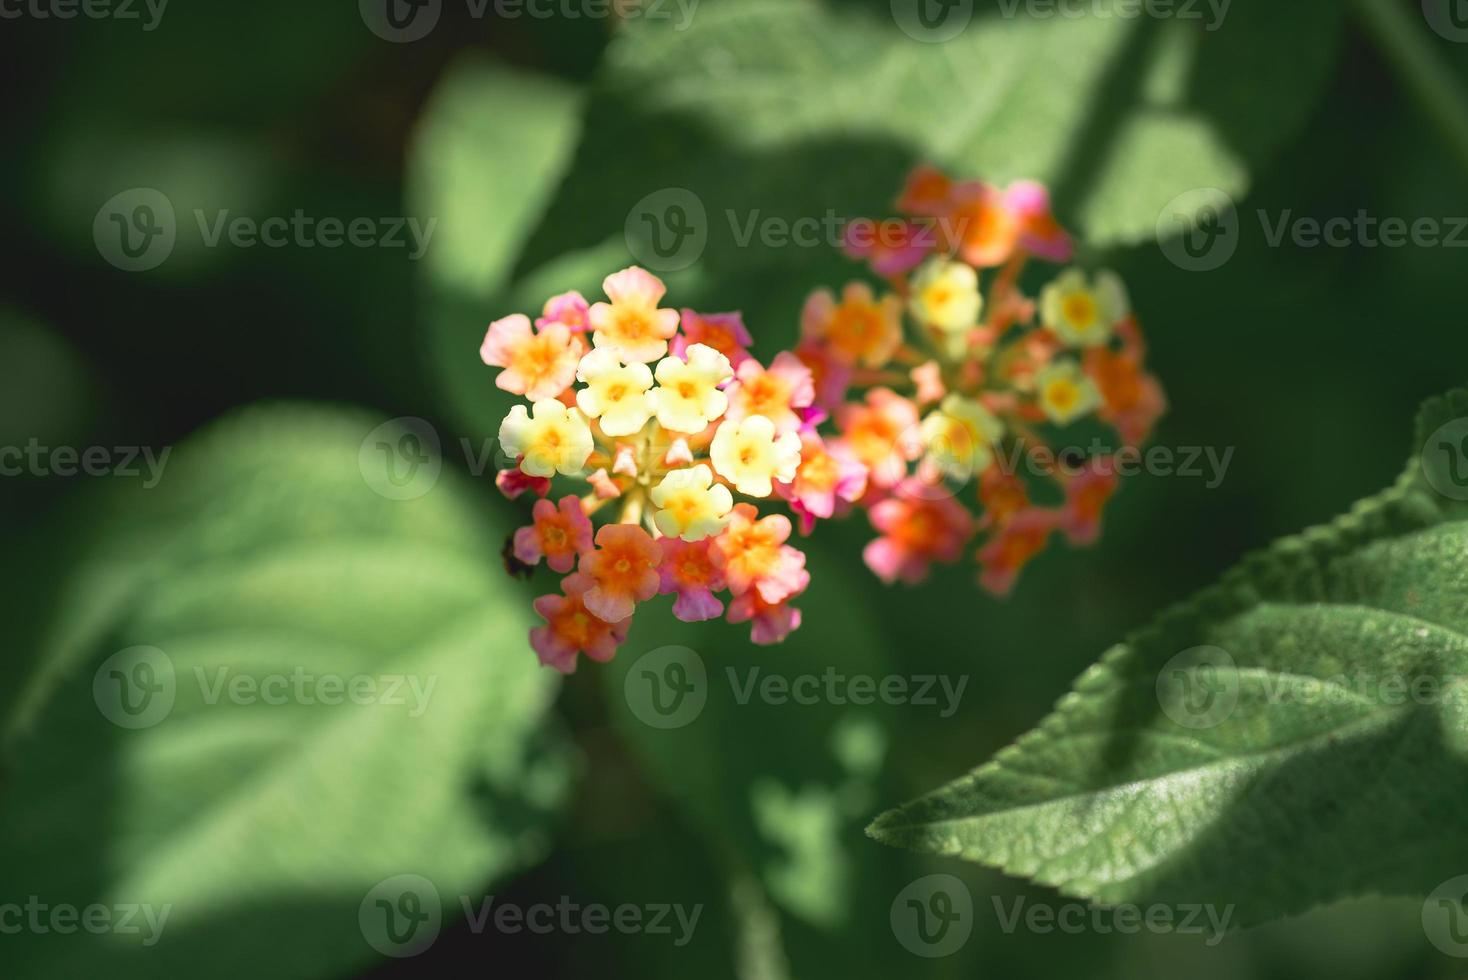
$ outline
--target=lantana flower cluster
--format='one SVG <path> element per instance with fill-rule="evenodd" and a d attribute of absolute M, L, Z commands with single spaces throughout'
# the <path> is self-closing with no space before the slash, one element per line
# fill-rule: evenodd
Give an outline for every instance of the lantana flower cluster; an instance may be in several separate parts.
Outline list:
<path fill-rule="evenodd" d="M 533 601 L 544 624 L 532 630 L 530 641 L 542 662 L 569 674 L 581 653 L 602 663 L 614 657 L 640 604 L 670 594 L 677 619 L 749 623 L 755 644 L 779 643 L 802 623 L 794 602 L 810 584 L 805 555 L 790 542 L 796 529 L 808 536 L 819 521 L 863 510 L 878 535 L 863 550 L 866 563 L 884 582 L 919 582 L 936 562 L 956 562 L 973 546 L 985 589 L 1009 592 L 1021 568 L 1059 532 L 1078 545 L 1094 541 L 1118 476 L 1114 451 L 1076 459 L 1047 440 L 1088 419 L 1111 426 L 1124 449 L 1144 442 L 1166 405 L 1160 385 L 1144 368 L 1145 346 L 1119 278 L 1069 267 L 1073 241 L 1053 218 L 1045 189 L 1027 181 L 1002 189 L 920 168 L 912 174 L 897 206 L 903 217 L 848 226 L 846 252 L 869 263 L 884 288 L 853 281 L 838 296 L 821 289 L 803 307 L 800 345 L 763 362 L 750 354 L 751 338 L 740 315 L 664 307 L 665 285 L 637 266 L 605 278 L 603 302 L 570 292 L 549 299 L 536 320 L 517 313 L 491 323 L 480 352 L 500 388 L 524 398 L 502 421 L 498 439 L 511 464 L 499 472 L 496 483 L 509 498 L 534 494 L 533 522 L 515 533 L 506 550 L 512 568 L 543 564 L 562 576 L 559 591 Z M 1016 446 L 1067 461 L 1036 480 L 1014 466 Z M 1059 266 L 1031 297 L 1021 287 L 1032 261 Z"/>
<path fill-rule="evenodd" d="M 534 323 L 519 313 L 491 323 L 480 353 L 485 364 L 500 368 L 495 384 L 529 401 L 513 407 L 499 428 L 500 445 L 515 464 L 499 472 L 497 483 L 509 498 L 534 492 L 533 523 L 515 533 L 510 546 L 512 560 L 532 567 L 542 561 L 562 578 L 560 593 L 540 597 L 533 606 L 546 623 L 531 632 L 531 644 L 543 662 L 566 673 L 574 670 L 578 653 L 606 662 L 626 638 L 636 607 L 658 595 L 673 595 L 673 615 L 689 623 L 725 617 L 732 623 L 750 623 L 753 643 L 778 643 L 800 625 L 801 614 L 791 603 L 809 586 L 804 554 L 789 543 L 793 522 L 781 513 L 761 516 L 753 502 L 778 499 L 801 483 L 803 450 L 819 419 L 811 371 L 788 351 L 764 366 L 747 352 L 751 340 L 739 314 L 705 314 L 662 307 L 666 287 L 658 278 L 635 266 L 610 276 L 602 284 L 608 300 L 590 304 L 577 292 L 553 297 Z M 565 480 L 585 484 L 579 491 L 556 497 L 552 486 Z M 839 489 L 855 500 L 863 488 L 846 485 Z M 594 529 L 592 517 L 610 513 L 611 521 Z"/>
<path fill-rule="evenodd" d="M 920 582 L 933 562 L 955 562 L 972 543 L 983 587 L 1001 596 L 1010 591 L 1021 569 L 1059 533 L 1077 546 L 1092 543 L 1099 534 L 1102 512 L 1118 486 L 1118 452 L 1137 450 L 1167 406 L 1161 386 L 1145 369 L 1146 347 L 1121 279 L 1109 271 L 1090 273 L 1072 265 L 1074 241 L 1054 218 L 1046 189 L 1026 180 L 1003 189 L 978 181 L 957 182 L 928 166 L 912 172 L 896 205 L 901 217 L 849 224 L 844 248 L 887 282 L 880 294 L 863 282 L 849 283 L 838 297 L 825 290 L 814 293 L 805 305 L 798 356 L 817 377 L 817 406 L 832 417 L 837 431 L 826 445 L 867 468 L 867 487 L 858 501 L 878 535 L 864 550 L 865 563 L 884 581 Z M 1066 441 L 1088 425 L 1095 452 Z M 1036 295 L 1026 295 L 1023 283 L 1038 280 Z M 1113 431 L 1106 439 L 1095 434 L 1096 423 Z"/>

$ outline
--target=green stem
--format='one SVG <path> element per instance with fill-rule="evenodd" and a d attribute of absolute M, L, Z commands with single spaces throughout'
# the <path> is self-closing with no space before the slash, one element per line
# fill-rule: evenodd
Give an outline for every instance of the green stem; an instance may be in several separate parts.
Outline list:
<path fill-rule="evenodd" d="M 1426 36 L 1424 25 L 1408 12 L 1408 5 L 1400 0 L 1356 0 L 1356 7 L 1367 33 L 1393 67 L 1400 81 L 1411 93 L 1433 121 L 1464 167 L 1468 169 L 1468 102 L 1458 80 Z M 1418 9 L 1420 5 L 1413 3 L 1411 8 Z"/>

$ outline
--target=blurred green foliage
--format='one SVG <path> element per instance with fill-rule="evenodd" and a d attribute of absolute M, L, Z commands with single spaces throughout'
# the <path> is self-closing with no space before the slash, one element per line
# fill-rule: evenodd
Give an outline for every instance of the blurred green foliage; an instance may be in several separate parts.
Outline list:
<path fill-rule="evenodd" d="M 421 976 L 518 967 L 548 975 L 1157 977 L 1447 977 L 1456 965 L 1424 941 L 1417 902 L 1358 900 L 1206 944 L 1200 936 L 1002 933 L 990 900 L 1055 903 L 1055 894 L 979 868 L 884 849 L 861 836 L 872 813 L 952 779 L 1032 726 L 1098 652 L 1269 540 L 1327 518 L 1396 477 L 1407 423 L 1421 400 L 1463 382 L 1468 336 L 1457 325 L 1462 254 L 1449 248 L 1271 247 L 1257 215 L 1447 217 L 1463 213 L 1463 173 L 1340 3 L 1236 0 L 1222 30 L 1166 21 L 1007 18 L 989 1 L 956 43 L 925 46 L 898 31 L 885 0 L 703 0 L 685 32 L 648 20 L 474 17 L 452 2 L 428 39 L 391 45 L 367 31 L 353 4 L 268 3 L 170 6 L 156 31 L 109 20 L 6 20 L 4 218 L 14 244 L 0 275 L 0 349 L 7 371 L 1 444 L 173 447 L 171 466 L 156 491 L 124 478 L 3 477 L 5 585 L 15 675 L 0 698 L 9 764 L 0 799 L 5 901 L 40 893 L 65 902 L 175 901 L 178 915 L 158 950 L 60 936 L 0 938 L 14 975 Z M 1156 441 L 1235 450 L 1223 484 L 1144 475 L 1123 488 L 1097 549 L 1046 555 L 1005 603 L 977 592 L 968 568 L 945 569 L 919 590 L 881 588 L 858 563 L 865 527 L 828 525 L 810 547 L 816 582 L 802 602 L 806 625 L 784 648 L 751 649 L 742 628 L 680 626 L 654 603 L 615 663 L 558 681 L 536 670 L 524 639 L 534 592 L 502 576 L 497 549 L 517 518 L 459 446 L 483 447 L 505 405 L 474 353 L 486 323 L 630 264 L 627 212 L 650 192 L 692 188 L 713 220 L 702 261 L 666 277 L 680 305 L 745 310 L 761 354 L 790 344 L 806 291 L 860 274 L 835 249 L 737 243 L 724 217 L 884 216 L 906 168 L 923 159 L 994 181 L 1036 176 L 1055 182 L 1060 216 L 1126 278 L 1172 406 Z M 417 723 L 180 704 L 172 724 L 135 732 L 104 723 L 93 700 L 93 671 L 137 643 L 166 648 L 184 677 L 212 662 L 255 674 L 286 662 L 376 672 L 432 661 L 448 696 Z M 134 185 L 164 190 L 188 227 L 192 213 L 437 218 L 436 239 L 421 263 L 390 249 L 204 248 L 194 232 L 157 271 L 127 274 L 103 262 L 90 236 L 101 203 Z M 639 655 L 671 643 L 695 648 L 723 686 L 724 670 L 967 676 L 960 708 L 740 705 L 724 692 L 686 729 L 650 729 L 631 712 L 624 685 Z M 650 935 L 474 935 L 453 896 L 491 894 L 512 902 L 703 903 L 702 921 L 687 947 Z M 373 882 L 399 872 L 438 878 L 447 917 L 439 941 L 415 959 L 378 965 L 358 931 L 358 905 Z M 888 909 L 906 883 L 935 871 L 957 875 L 975 896 L 979 926 L 958 955 L 920 961 L 894 939 Z M 1149 236 L 1164 203 L 1201 184 L 1224 188 L 1239 202 L 1240 246 L 1230 262 L 1207 274 L 1179 270 Z M 382 420 L 426 418 L 442 438 L 444 476 L 420 501 L 374 497 L 358 470 L 357 447 Z M 1421 27 L 1422 44 L 1468 84 L 1463 49 Z M 242 406 L 281 399 L 204 432 L 189 435 Z"/>

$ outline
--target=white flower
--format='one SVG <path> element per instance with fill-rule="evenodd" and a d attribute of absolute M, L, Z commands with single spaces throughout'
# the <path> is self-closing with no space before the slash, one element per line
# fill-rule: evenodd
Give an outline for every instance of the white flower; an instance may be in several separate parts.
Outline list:
<path fill-rule="evenodd" d="M 700 432 L 727 410 L 728 398 L 718 387 L 733 378 L 732 367 L 727 357 L 710 346 L 695 343 L 686 349 L 686 361 L 670 356 L 659 362 L 656 369 L 656 379 L 659 386 L 652 394 L 655 412 L 660 425 L 673 432 L 692 434 Z"/>
<path fill-rule="evenodd" d="M 734 485 L 740 493 L 757 498 L 769 497 L 773 491 L 772 481 L 788 483 L 794 480 L 800 462 L 801 438 L 792 431 L 777 436 L 775 424 L 765 416 L 752 415 L 737 421 L 726 421 L 718 428 L 710 448 L 710 457 L 716 472 Z"/>
<path fill-rule="evenodd" d="M 913 277 L 910 311 L 919 322 L 950 333 L 970 330 L 977 326 L 983 307 L 977 272 L 967 264 L 935 256 L 926 262 Z"/>
<path fill-rule="evenodd" d="M 653 413 L 652 397 L 648 394 L 653 382 L 653 374 L 644 363 L 632 363 L 624 366 L 616 354 L 604 348 L 598 348 L 582 357 L 576 377 L 587 386 L 576 393 L 577 406 L 589 417 L 599 419 L 602 431 L 608 436 L 615 437 L 631 435 L 641 430 Z"/>
<path fill-rule="evenodd" d="M 726 486 L 714 483 L 713 474 L 705 463 L 690 468 L 672 471 L 650 493 L 652 501 L 659 508 L 654 515 L 654 523 L 664 535 L 681 538 L 686 541 L 697 541 L 721 532 L 728 522 L 728 514 L 733 505 L 733 497 Z"/>
<path fill-rule="evenodd" d="M 1100 346 L 1111 337 L 1114 327 L 1130 314 L 1129 301 L 1123 284 L 1115 274 L 1104 270 L 1097 274 L 1093 287 L 1082 270 L 1070 268 L 1042 290 L 1040 298 L 1040 313 L 1043 324 L 1071 346 L 1087 347 Z"/>
<path fill-rule="evenodd" d="M 576 475 L 584 466 L 594 447 L 591 431 L 583 414 L 553 398 L 533 403 L 533 415 L 522 405 L 515 405 L 499 427 L 499 440 L 506 454 L 523 457 L 519 467 L 526 475 L 549 478 L 558 472 L 567 475 Z"/>

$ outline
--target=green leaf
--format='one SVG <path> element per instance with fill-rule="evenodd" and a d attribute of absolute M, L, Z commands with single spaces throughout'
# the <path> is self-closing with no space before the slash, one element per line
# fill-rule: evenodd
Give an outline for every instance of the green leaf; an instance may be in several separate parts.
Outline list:
<path fill-rule="evenodd" d="M 1235 926 L 1301 912 L 1314 905 L 1361 894 L 1421 895 L 1468 864 L 1468 847 L 1455 818 L 1468 796 L 1468 562 L 1468 479 L 1459 471 L 1468 442 L 1468 389 L 1428 402 L 1419 419 L 1416 444 L 1423 448 L 1397 485 L 1329 525 L 1279 542 L 1103 656 L 1035 730 L 962 779 L 877 819 L 867 831 L 880 842 L 979 861 L 1098 902 L 1203 902 L 1236 906 Z"/>
<path fill-rule="evenodd" d="M 112 491 L 96 546 L 73 578 L 45 649 L 45 669 L 28 687 L 7 744 L 13 764 L 0 805 L 0 859 L 7 871 L 7 895 L 36 896 L 48 906 L 139 905 L 170 914 L 155 944 L 149 934 L 35 932 L 6 937 L 15 976 L 343 976 L 375 958 L 373 925 L 358 914 L 374 884 L 401 874 L 421 875 L 437 887 L 445 925 L 461 914 L 458 898 L 541 855 L 568 776 L 564 752 L 543 721 L 557 684 L 526 649 L 528 598 L 507 587 L 496 556 L 502 538 L 456 477 L 428 455 L 412 470 L 403 425 L 336 408 L 274 406 L 243 411 L 175 449 L 155 487 Z M 394 483 L 385 479 L 380 444 L 403 448 Z"/>
<path fill-rule="evenodd" d="M 1056 187 L 1060 215 L 1094 245 L 1128 244 L 1150 239 L 1169 200 L 1196 187 L 1217 187 L 1239 198 L 1281 143 L 1302 126 L 1329 78 L 1340 31 L 1340 4 L 1311 0 L 1279 10 L 1261 5 L 1234 5 L 1216 30 L 1214 19 L 1033 15 L 1004 1 L 978 5 L 970 24 L 944 44 L 925 43 L 901 31 L 883 3 L 881 18 L 840 9 L 826 2 L 735 0 L 700 8 L 689 26 L 648 18 L 630 24 L 612 45 L 587 117 L 587 134 L 562 194 L 531 247 L 530 266 L 566 248 L 585 248 L 616 234 L 647 194 L 685 187 L 702 199 L 709 236 L 703 259 L 721 269 L 760 267 L 782 276 L 803 275 L 831 244 L 763 244 L 740 231 L 752 217 L 786 221 L 885 215 L 908 167 L 929 160 L 963 177 L 1044 179 Z"/>
<path fill-rule="evenodd" d="M 479 56 L 459 61 L 447 71 L 420 121 L 409 158 L 409 212 L 438 219 L 434 241 L 421 264 L 425 294 L 423 319 L 428 331 L 429 355 L 441 379 L 449 406 L 459 419 L 492 431 L 509 405 L 476 354 L 488 322 L 515 311 L 500 305 L 518 254 L 549 203 L 580 132 L 582 99 L 579 89 L 555 79 L 510 69 Z M 536 314 L 538 307 L 518 311 Z"/>

